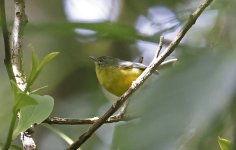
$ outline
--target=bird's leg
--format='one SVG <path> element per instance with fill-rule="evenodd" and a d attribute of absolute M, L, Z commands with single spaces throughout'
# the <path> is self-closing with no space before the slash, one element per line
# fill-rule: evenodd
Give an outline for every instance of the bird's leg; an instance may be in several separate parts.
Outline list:
<path fill-rule="evenodd" d="M 143 61 L 144 57 L 142 56 L 141 56 L 138 61 L 139 63 L 143 63 Z"/>

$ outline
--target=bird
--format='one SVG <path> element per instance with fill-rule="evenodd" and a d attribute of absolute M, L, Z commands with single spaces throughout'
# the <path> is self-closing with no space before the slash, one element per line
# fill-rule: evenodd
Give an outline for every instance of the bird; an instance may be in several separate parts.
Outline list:
<path fill-rule="evenodd" d="M 101 86 L 109 92 L 114 95 L 119 97 L 120 96 L 129 89 L 133 81 L 137 79 L 140 75 L 146 68 L 147 66 L 141 63 L 126 61 L 118 58 L 114 58 L 110 56 L 102 56 L 98 57 L 90 56 L 89 57 L 95 64 L 95 69 L 98 80 Z"/>

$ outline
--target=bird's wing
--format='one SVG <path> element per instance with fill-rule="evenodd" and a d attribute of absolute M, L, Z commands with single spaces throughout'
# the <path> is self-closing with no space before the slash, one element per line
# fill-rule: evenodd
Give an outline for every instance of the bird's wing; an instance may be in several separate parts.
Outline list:
<path fill-rule="evenodd" d="M 147 68 L 146 67 L 144 64 L 134 62 L 126 61 L 120 61 L 119 63 L 119 67 L 130 68 L 138 68 L 143 70 Z"/>
<path fill-rule="evenodd" d="M 120 62 L 119 63 L 119 67 L 128 68 L 138 68 L 142 70 L 144 70 L 148 67 L 146 65 L 139 63 L 127 61 L 122 61 Z M 157 71 L 158 70 L 154 71 L 154 74 L 158 75 L 160 73 Z"/>

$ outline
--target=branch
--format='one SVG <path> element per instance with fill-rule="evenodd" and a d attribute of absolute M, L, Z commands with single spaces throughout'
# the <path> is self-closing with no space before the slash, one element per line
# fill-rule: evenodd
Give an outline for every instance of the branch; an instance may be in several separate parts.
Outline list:
<path fill-rule="evenodd" d="M 28 20 L 27 21 L 27 17 L 25 13 L 25 1 L 23 0 L 15 0 L 15 14 L 13 27 L 10 40 L 11 53 L 10 51 L 11 58 L 10 56 L 11 60 L 12 68 L 16 82 L 19 88 L 23 91 L 25 90 L 26 84 L 26 78 L 24 74 L 23 68 L 22 57 L 22 49 L 21 49 L 23 45 L 23 34 L 24 28 Z"/>
<path fill-rule="evenodd" d="M 44 121 L 42 122 L 44 123 L 51 124 L 68 125 L 79 125 L 94 124 L 98 119 L 99 121 L 99 117 L 88 118 L 84 119 L 79 119 L 67 118 L 51 117 L 53 118 L 48 118 Z M 110 117 L 103 123 L 113 123 L 123 121 L 127 121 L 132 120 L 137 118 L 138 117 L 134 117 L 123 115 L 115 115 Z"/>
<path fill-rule="evenodd" d="M 86 132 L 81 135 L 78 140 L 73 143 L 67 150 L 75 150 L 80 147 L 83 143 L 87 141 L 92 134 L 101 126 L 105 123 L 108 118 L 117 111 L 128 98 L 129 97 L 136 91 L 136 89 L 140 87 L 143 83 L 156 69 L 174 50 L 178 45 L 183 37 L 196 21 L 197 19 L 203 11 L 213 0 L 205 0 L 197 9 L 196 11 L 191 14 L 187 22 L 186 23 L 166 49 L 156 58 L 154 58 L 150 65 L 144 71 L 133 83 L 129 89 L 120 97 L 119 97 L 101 118 L 97 120 L 94 124 L 89 127 Z"/>
<path fill-rule="evenodd" d="M 125 117 L 125 114 L 128 108 L 129 102 L 129 100 L 126 100 L 120 110 L 117 115 L 114 116 L 119 116 L 117 117 L 121 118 Z M 156 59 L 158 57 L 161 51 L 163 44 L 164 37 L 162 36 L 160 36 L 160 39 L 158 48 L 156 52 L 155 57 Z M 142 56 L 139 60 L 139 63 L 142 63 L 143 62 L 143 58 Z"/>
<path fill-rule="evenodd" d="M 156 53 L 154 57 L 154 59 L 158 57 L 161 51 L 163 44 L 164 37 L 162 36 L 160 36 L 159 46 L 158 47 Z"/>
<path fill-rule="evenodd" d="M 7 27 L 5 9 L 5 2 L 4 0 L 0 0 L 0 7 L 1 21 L 4 41 L 5 47 L 5 58 L 4 60 L 5 64 L 8 74 L 10 80 L 14 80 L 21 91 L 25 91 L 26 85 L 26 78 L 23 70 L 22 59 L 22 48 L 21 50 L 23 43 L 23 32 L 24 27 L 28 21 L 25 12 L 25 1 L 23 0 L 14 0 L 15 4 L 15 11 L 14 22 L 11 35 L 9 39 L 9 33 Z M 32 137 L 31 133 L 28 129 L 25 133 L 21 133 L 21 138 L 24 150 L 35 150 L 36 146 Z M 14 130 L 10 127 L 9 131 L 13 131 Z M 10 124 L 13 126 L 14 128 L 14 124 Z M 10 139 L 9 138 L 8 143 Z"/>
<path fill-rule="evenodd" d="M 11 50 L 11 58 L 12 68 L 17 86 L 23 91 L 27 90 L 26 89 L 26 77 L 23 70 L 22 54 L 23 38 L 23 34 L 24 28 L 26 24 L 28 21 L 27 17 L 25 13 L 25 0 L 14 0 L 15 4 L 15 14 L 14 21 L 11 38 L 11 44 L 10 42 Z M 28 131 L 33 129 L 29 129 L 22 133 L 21 134 L 21 140 L 23 147 L 24 150 L 37 150 L 36 145 L 32 137 L 33 132 Z"/>
<path fill-rule="evenodd" d="M 23 149 L 26 150 L 37 150 L 37 148 L 32 136 L 34 132 L 34 125 L 32 125 L 31 128 L 27 129 L 26 131 L 21 133 L 21 137 L 20 140 L 22 141 Z"/>

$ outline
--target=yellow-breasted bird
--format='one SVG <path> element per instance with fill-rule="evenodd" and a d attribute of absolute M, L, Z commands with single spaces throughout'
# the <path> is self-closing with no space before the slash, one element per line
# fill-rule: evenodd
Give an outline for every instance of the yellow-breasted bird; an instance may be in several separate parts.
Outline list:
<path fill-rule="evenodd" d="M 111 93 L 116 96 L 120 96 L 125 92 L 126 92 L 131 85 L 134 80 L 147 68 L 144 64 L 134 62 L 126 61 L 108 56 L 104 56 L 98 57 L 90 56 L 89 58 L 95 62 L 96 74 L 99 82 L 103 88 L 104 88 Z"/>

